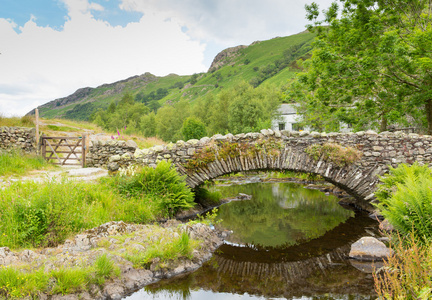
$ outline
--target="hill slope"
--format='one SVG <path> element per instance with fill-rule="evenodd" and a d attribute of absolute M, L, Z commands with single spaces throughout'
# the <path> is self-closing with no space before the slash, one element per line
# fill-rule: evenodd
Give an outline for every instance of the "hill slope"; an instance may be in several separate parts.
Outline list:
<path fill-rule="evenodd" d="M 280 37 L 265 41 L 255 42 L 249 46 L 239 46 L 226 49 L 217 55 L 207 73 L 182 76 L 171 74 L 164 77 L 160 77 L 147 73 L 110 84 L 105 84 L 96 88 L 87 87 L 78 90 L 70 96 L 54 100 L 38 107 L 41 116 L 47 118 L 62 118 L 80 120 L 88 120 L 91 114 L 100 109 L 106 109 L 111 102 L 118 102 L 127 93 L 131 94 L 137 102 L 141 102 L 155 110 L 166 102 L 170 103 L 175 102 L 183 98 L 192 100 L 196 97 L 211 93 L 217 94 L 224 89 L 229 88 L 243 81 L 248 82 L 255 87 L 263 83 L 278 87 L 286 83 L 297 72 L 296 60 L 306 56 L 311 49 L 311 43 L 315 35 L 306 31 L 298 34 L 286 37 Z M 28 114 L 35 114 L 33 110 Z"/>

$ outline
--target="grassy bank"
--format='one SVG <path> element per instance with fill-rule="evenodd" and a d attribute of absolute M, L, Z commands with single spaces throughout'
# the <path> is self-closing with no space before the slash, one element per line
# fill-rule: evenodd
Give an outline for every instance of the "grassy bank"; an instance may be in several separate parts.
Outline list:
<path fill-rule="evenodd" d="M 109 221 L 121 220 L 128 223 L 146 223 L 175 214 L 179 210 L 194 207 L 194 194 L 168 162 L 162 162 L 155 168 L 146 168 L 135 170 L 133 175 L 128 174 L 105 178 L 96 183 L 68 181 L 64 179 L 54 180 L 44 183 L 24 182 L 17 182 L 3 189 L 0 198 L 0 246 L 6 246 L 12 248 L 54 246 L 63 242 L 68 237 L 86 229 L 92 228 Z"/>
<path fill-rule="evenodd" d="M 28 174 L 30 171 L 34 170 L 51 169 L 55 167 L 47 163 L 41 156 L 37 156 L 33 154 L 27 154 L 22 152 L 18 150 L 10 150 L 12 151 L 4 152 L 0 151 L 0 176 L 9 176 L 20 175 L 20 176 Z"/>

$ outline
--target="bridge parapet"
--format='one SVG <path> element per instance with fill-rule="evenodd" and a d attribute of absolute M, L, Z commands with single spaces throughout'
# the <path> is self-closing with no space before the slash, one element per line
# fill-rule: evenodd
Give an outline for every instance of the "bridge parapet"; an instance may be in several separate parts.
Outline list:
<path fill-rule="evenodd" d="M 180 141 L 161 146 L 157 146 L 147 149 L 141 149 L 135 148 L 135 152 L 111 156 L 109 160 L 108 167 L 112 169 L 132 164 L 154 166 L 161 160 L 171 160 L 176 166 L 179 172 L 187 176 L 187 183 L 192 187 L 197 187 L 205 181 L 234 172 L 253 170 L 289 170 L 319 174 L 329 181 L 345 190 L 356 198 L 367 202 L 374 199 L 374 192 L 380 176 L 388 171 L 389 166 L 395 167 L 401 163 L 412 163 L 416 161 L 422 164 L 432 165 L 432 137 L 398 132 L 393 133 L 387 132 L 378 134 L 372 131 L 352 133 L 337 133 L 299 132 L 263 130 L 259 133 L 216 135 L 210 138 L 206 137 L 199 140 Z M 326 143 L 331 143 L 356 149 L 362 154 L 360 159 L 351 164 L 341 166 L 323 158 L 313 159 L 305 150 L 310 146 L 316 144 L 322 145 Z"/>

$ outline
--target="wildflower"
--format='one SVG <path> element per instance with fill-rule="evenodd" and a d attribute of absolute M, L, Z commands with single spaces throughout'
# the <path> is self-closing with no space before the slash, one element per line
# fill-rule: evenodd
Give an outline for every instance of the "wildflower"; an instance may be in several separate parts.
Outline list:
<path fill-rule="evenodd" d="M 114 136 L 111 136 L 112 139 L 114 139 Z"/>

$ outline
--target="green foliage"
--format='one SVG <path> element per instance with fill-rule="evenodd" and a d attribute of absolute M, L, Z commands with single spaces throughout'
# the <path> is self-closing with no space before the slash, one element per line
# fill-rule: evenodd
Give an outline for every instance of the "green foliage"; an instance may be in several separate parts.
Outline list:
<path fill-rule="evenodd" d="M 411 167 L 402 164 L 398 168 L 390 170 L 390 173 L 382 178 L 383 183 L 380 187 L 376 195 L 379 202 L 377 205 L 383 216 L 402 234 L 407 235 L 411 233 L 417 242 L 424 244 L 429 244 L 432 240 L 432 205 L 431 207 L 432 192 L 431 188 L 432 184 L 432 175 L 430 170 L 425 166 L 420 166 L 416 164 Z"/>
<path fill-rule="evenodd" d="M 305 152 L 310 156 L 316 161 L 322 158 L 324 161 L 328 161 L 340 167 L 343 167 L 354 163 L 362 158 L 362 153 L 358 150 L 348 146 L 344 147 L 338 144 L 330 143 L 326 143 L 324 144 L 314 144 L 305 149 Z"/>
<path fill-rule="evenodd" d="M 339 122 L 351 123 L 356 131 L 368 128 L 375 128 L 384 132 L 389 125 L 426 127 L 428 132 L 432 132 L 432 90 L 430 70 L 432 52 L 430 47 L 425 47 L 425 43 L 431 43 L 432 26 L 430 26 L 432 19 L 430 12 L 432 5 L 430 1 L 420 0 L 371 1 L 341 0 L 340 12 L 336 3 L 324 12 L 324 21 L 317 21 L 319 17 L 318 7 L 315 3 L 306 7 L 308 20 L 315 21 L 315 27 L 310 25 L 309 29 L 317 33 L 312 57 L 301 64 L 307 71 L 298 75 L 296 80 L 288 89 L 286 97 L 300 103 L 299 111 L 303 116 L 304 123 L 318 130 L 338 130 Z"/>
<path fill-rule="evenodd" d="M 52 168 L 42 157 L 30 154 L 26 154 L 18 150 L 11 150 L 9 151 L 0 151 L 0 176 L 23 175 L 27 173 L 32 170 L 37 170 L 49 168 Z"/>
<path fill-rule="evenodd" d="M 206 131 L 205 124 L 199 120 L 193 117 L 188 117 L 183 123 L 183 125 L 181 131 L 183 136 L 185 140 L 195 139 L 199 139 L 205 136 L 206 136 Z"/>
<path fill-rule="evenodd" d="M 183 177 L 179 175 L 171 163 L 162 160 L 155 168 L 145 167 L 138 171 L 132 176 L 115 176 L 110 182 L 111 185 L 124 195 L 128 197 L 138 198 L 145 197 L 151 197 L 163 216 L 172 216 L 181 209 L 188 209 L 194 207 L 194 194 L 186 184 Z"/>

